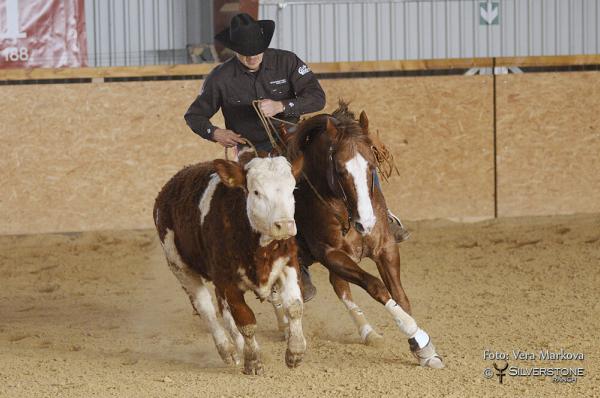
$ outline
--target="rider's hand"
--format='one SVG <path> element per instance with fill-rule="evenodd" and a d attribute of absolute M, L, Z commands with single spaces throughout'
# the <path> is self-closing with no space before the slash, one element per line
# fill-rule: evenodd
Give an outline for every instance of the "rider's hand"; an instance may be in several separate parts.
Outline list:
<path fill-rule="evenodd" d="M 275 115 L 284 111 L 284 106 L 282 102 L 280 101 L 274 101 L 269 99 L 265 99 L 260 101 L 259 106 L 261 110 L 265 115 L 265 116 L 270 117 Z"/>
<path fill-rule="evenodd" d="M 220 144 L 225 147 L 233 147 L 238 144 L 242 144 L 246 141 L 238 134 L 231 130 L 225 129 L 215 129 L 213 133 L 213 139 Z"/>

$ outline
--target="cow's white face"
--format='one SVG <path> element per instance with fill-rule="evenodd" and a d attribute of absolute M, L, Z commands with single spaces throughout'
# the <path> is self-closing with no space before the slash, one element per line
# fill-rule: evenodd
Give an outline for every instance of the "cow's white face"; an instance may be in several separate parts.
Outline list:
<path fill-rule="evenodd" d="M 294 197 L 293 193 L 296 183 L 290 165 L 286 159 L 282 156 L 270 158 L 254 158 L 245 165 L 246 175 L 246 186 L 248 193 L 246 205 L 248 218 L 253 229 L 263 235 L 261 241 L 266 242 L 273 240 L 286 239 L 295 235 L 297 231 L 294 219 Z"/>

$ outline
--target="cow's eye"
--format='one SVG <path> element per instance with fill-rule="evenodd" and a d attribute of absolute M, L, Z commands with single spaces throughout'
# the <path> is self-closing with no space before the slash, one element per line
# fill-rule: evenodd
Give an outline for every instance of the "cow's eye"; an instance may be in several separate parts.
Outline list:
<path fill-rule="evenodd" d="M 254 195 L 259 196 L 259 193 L 256 189 L 254 192 Z"/>

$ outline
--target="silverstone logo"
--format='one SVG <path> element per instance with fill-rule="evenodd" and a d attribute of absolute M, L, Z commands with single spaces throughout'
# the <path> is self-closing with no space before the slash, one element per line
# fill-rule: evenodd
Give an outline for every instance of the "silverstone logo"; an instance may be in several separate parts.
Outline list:
<path fill-rule="evenodd" d="M 577 383 L 578 379 L 585 376 L 585 368 L 582 366 L 566 366 L 562 363 L 557 366 L 537 366 L 531 362 L 540 361 L 569 361 L 573 362 L 586 360 L 584 352 L 568 352 L 563 349 L 555 351 L 546 350 L 532 351 L 525 351 L 518 349 L 513 349 L 512 353 L 492 350 L 484 350 L 483 357 L 484 361 L 493 361 L 493 367 L 485 367 L 483 374 L 485 378 L 491 379 L 496 375 L 500 384 L 503 384 L 505 377 L 536 377 L 547 378 L 556 383 Z M 509 365 L 508 360 L 517 361 L 515 362 L 524 361 L 530 362 L 522 365 Z M 495 361 L 505 361 L 505 366 L 499 367 Z"/>
<path fill-rule="evenodd" d="M 499 382 L 501 384 L 503 384 L 503 379 L 505 375 L 505 372 L 509 365 L 507 361 L 506 365 L 502 368 L 498 368 L 498 367 L 494 361 L 493 366 L 498 373 L 495 375 L 498 376 Z"/>

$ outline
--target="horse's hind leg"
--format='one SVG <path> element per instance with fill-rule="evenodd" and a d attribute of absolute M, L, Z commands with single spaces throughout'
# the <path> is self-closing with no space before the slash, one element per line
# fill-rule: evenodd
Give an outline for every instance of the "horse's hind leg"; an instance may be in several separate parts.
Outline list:
<path fill-rule="evenodd" d="M 332 272 L 330 272 L 329 277 L 330 282 L 333 287 L 336 294 L 345 306 L 357 328 L 362 342 L 367 345 L 378 345 L 382 340 L 382 336 L 374 330 L 367 320 L 363 312 L 353 300 L 352 294 L 348 282 L 339 277 Z"/>

